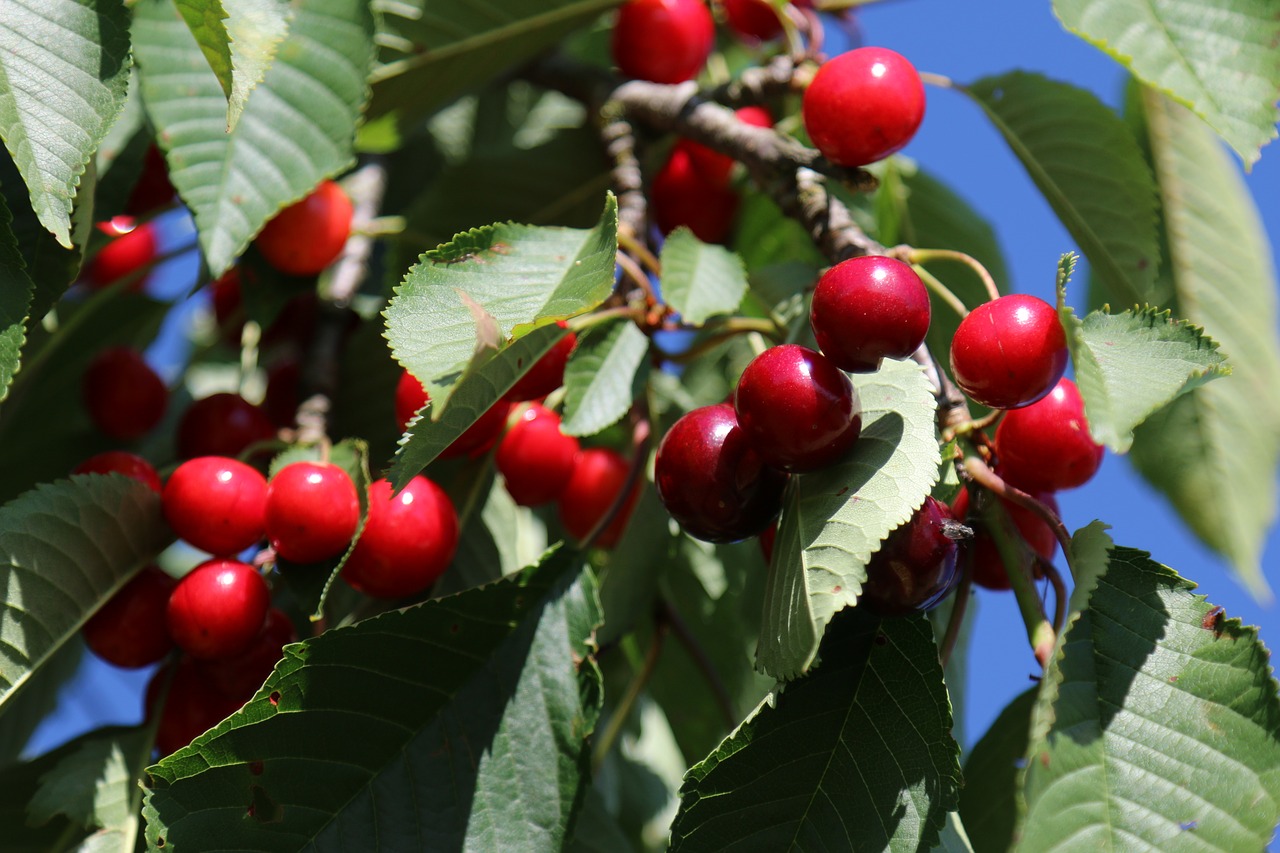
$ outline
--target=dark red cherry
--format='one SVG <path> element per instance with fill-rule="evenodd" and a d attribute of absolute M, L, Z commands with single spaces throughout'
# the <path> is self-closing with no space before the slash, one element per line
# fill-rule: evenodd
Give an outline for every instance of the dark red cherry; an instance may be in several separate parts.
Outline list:
<path fill-rule="evenodd" d="M 242 284 L 242 274 L 239 267 L 233 267 L 210 284 L 210 297 L 215 318 L 222 340 L 232 346 L 239 347 L 246 315 L 243 303 Z"/>
<path fill-rule="evenodd" d="M 262 475 L 255 469 L 234 459 L 223 457 L 197 457 L 180 465 L 170 476 L 163 493 L 163 510 L 170 526 L 178 536 L 197 548 L 219 556 L 233 555 L 255 544 L 264 537 L 267 484 Z"/>
<path fill-rule="evenodd" d="M 1007 590 L 1011 588 L 1009 578 L 994 539 L 982 517 L 970 518 L 970 492 L 966 489 L 961 491 L 953 503 L 953 510 L 956 517 L 970 525 L 974 531 L 974 537 L 969 546 L 972 550 L 972 576 L 974 583 L 991 590 Z M 1038 555 L 1046 560 L 1052 560 L 1058 548 L 1057 538 L 1051 527 L 1032 511 L 1010 501 L 1001 499 L 1002 504 L 1026 546 L 1027 567 L 1036 579 L 1043 576 L 1037 564 L 1032 561 L 1032 555 Z M 1057 514 L 1060 510 L 1052 492 L 1030 492 L 1031 496 L 1046 504 Z M 993 499 L 988 492 L 987 500 Z"/>
<path fill-rule="evenodd" d="M 141 291 L 146 277 L 137 275 L 141 269 L 156 258 L 158 244 L 154 225 L 150 222 L 138 226 L 130 216 L 119 216 L 97 225 L 98 230 L 112 238 L 94 256 L 85 267 L 81 278 L 92 288 L 101 289 L 130 276 L 136 276 L 128 288 L 134 291 Z"/>
<path fill-rule="evenodd" d="M 728 186 L 734 162 L 731 157 L 701 144 L 682 138 L 676 145 L 676 149 L 685 151 L 689 157 L 694 171 L 708 183 L 719 186 Z M 737 118 L 744 124 L 764 128 L 772 128 L 773 120 L 767 109 L 757 106 L 746 106 L 735 111 Z"/>
<path fill-rule="evenodd" d="M 199 662 L 185 656 L 178 661 L 171 682 L 169 678 L 170 666 L 161 667 L 150 680 L 146 692 L 146 708 L 148 720 L 154 712 L 163 687 L 168 682 L 169 688 L 157 727 L 156 746 L 161 755 L 168 755 L 187 745 L 197 737 L 238 710 L 244 704 L 224 695 L 214 688 Z"/>
<path fill-rule="evenodd" d="M 558 501 L 559 516 L 566 531 L 575 539 L 582 540 L 608 512 L 626 484 L 630 466 L 626 458 L 616 451 L 608 448 L 588 448 L 580 453 L 573 474 Z M 638 489 L 633 489 L 612 521 L 597 537 L 593 544 L 601 548 L 613 548 L 621 538 L 639 495 Z"/>
<path fill-rule="evenodd" d="M 1057 491 L 1081 486 L 1092 478 L 1101 464 L 1105 448 L 1092 440 L 1085 414 L 1084 402 L 1075 383 L 1063 377 L 1047 396 L 1028 406 L 1006 413 L 998 426 L 995 438 L 995 448 L 1002 472 L 1010 481 L 1024 489 Z"/>
<path fill-rule="evenodd" d="M 268 541 L 280 557 L 293 563 L 315 563 L 341 555 L 348 547 L 359 523 L 360 507 L 355 485 L 344 469 L 331 463 L 300 461 L 282 467 L 267 484 L 264 525 Z"/>
<path fill-rule="evenodd" d="M 465 455 L 478 456 L 488 451 L 498 440 L 503 433 L 512 403 L 501 399 L 491 407 L 438 456 L 442 459 L 457 458 Z M 406 431 L 413 417 L 429 400 L 429 396 L 419 381 L 407 371 L 403 371 L 397 386 L 395 404 L 397 420 L 401 432 Z"/>
<path fill-rule="evenodd" d="M 440 487 L 424 476 L 415 476 L 399 494 L 393 496 L 391 485 L 385 478 L 370 484 L 366 526 L 352 554 L 343 567 L 342 576 L 354 588 L 370 596 L 384 598 L 400 598 L 418 594 L 430 587 L 449 565 L 457 548 L 459 535 L 457 515 L 452 502 Z"/>
<path fill-rule="evenodd" d="M 867 564 L 867 580 L 862 589 L 862 598 L 883 615 L 905 615 L 930 609 L 940 602 L 955 586 L 958 544 L 948 523 L 954 520 L 949 507 L 931 497 L 927 497 L 925 502 L 907 522 L 892 532 Z"/>
<path fill-rule="evenodd" d="M 214 394 L 192 403 L 179 421 L 176 438 L 178 455 L 187 459 L 202 456 L 236 456 L 253 444 L 275 438 L 275 428 L 267 414 L 259 407 L 249 403 L 237 394 L 224 392 Z"/>
<path fill-rule="evenodd" d="M 107 451 L 86 459 L 73 469 L 72 474 L 103 474 L 118 473 L 142 482 L 158 494 L 162 491 L 161 481 L 155 468 L 144 458 L 135 454 L 123 451 Z"/>
<path fill-rule="evenodd" d="M 255 242 L 267 262 L 277 269 L 289 275 L 315 275 L 333 263 L 341 253 L 350 234 L 354 209 L 349 198 L 339 185 L 330 180 L 324 180 L 305 198 L 281 210 L 264 227 Z"/>
<path fill-rule="evenodd" d="M 176 192 L 169 178 L 166 162 L 159 148 L 153 143 L 148 147 L 143 159 L 142 171 L 125 204 L 124 213 L 131 215 L 142 215 L 169 204 L 174 200 Z"/>
<path fill-rule="evenodd" d="M 537 506 L 555 501 L 564 490 L 573 474 L 579 450 L 579 442 L 575 437 L 566 435 L 561 431 L 561 419 L 557 414 L 538 404 L 532 404 L 522 412 L 514 425 L 509 429 L 499 445 L 496 457 L 497 470 L 502 474 L 506 489 L 516 503 L 525 506 Z"/>
<path fill-rule="evenodd" d="M 985 303 L 972 310 L 961 322 L 952 340 L 950 362 L 955 381 L 972 399 L 990 408 L 1010 409 L 1028 405 L 1042 398 L 1052 390 L 1064 372 L 1068 358 L 1065 334 L 1055 308 L 1047 302 L 1030 295 L 1012 294 Z"/>
<path fill-rule="evenodd" d="M 778 524 L 775 522 L 769 525 L 766 529 L 759 534 L 758 540 L 760 548 L 766 564 L 771 564 L 778 528 Z"/>
<path fill-rule="evenodd" d="M 159 661 L 173 648 L 174 643 L 167 630 L 166 613 L 169 599 L 176 582 L 156 566 L 146 566 L 100 607 L 83 625 L 82 634 L 89 649 L 101 659 L 118 667 L 139 668 Z"/>
<path fill-rule="evenodd" d="M 697 238 L 707 243 L 721 243 L 728 237 L 739 203 L 738 194 L 732 189 L 703 178 L 694 168 L 688 151 L 677 148 L 655 178 L 651 187 L 650 202 L 654 221 L 663 233 L 667 234 L 681 226 L 688 227 Z"/>
<path fill-rule="evenodd" d="M 783 29 L 779 11 L 767 0 L 721 0 L 721 5 L 724 10 L 727 24 L 737 35 L 749 42 L 761 42 L 773 40 L 782 34 Z"/>
<path fill-rule="evenodd" d="M 180 580 L 171 594 L 167 608 L 167 623 L 170 635 L 181 648 L 194 658 L 206 660 L 230 658 L 246 651 L 263 626 L 270 600 L 269 588 L 258 571 L 248 564 L 228 559 L 213 559 L 201 564 Z"/>
<path fill-rule="evenodd" d="M 541 399 L 563 385 L 565 371 L 568 359 L 577 342 L 576 333 L 570 332 L 542 356 L 504 395 L 504 399 L 514 403 Z M 562 328 L 567 328 L 567 324 L 562 320 L 556 324 Z"/>
<path fill-rule="evenodd" d="M 923 342 L 928 331 L 931 312 L 929 295 L 920 278 L 909 265 L 884 256 L 864 256 L 846 260 L 828 269 L 820 278 L 813 295 L 810 316 L 811 325 L 821 352 L 844 371 L 869 372 L 878 369 L 882 358 L 908 359 Z"/>
<path fill-rule="evenodd" d="M 129 347 L 115 346 L 102 350 L 88 366 L 82 378 L 82 396 L 85 407 L 94 424 L 105 436 L 122 441 L 129 441 L 140 437 L 155 427 L 163 417 L 168 401 L 168 390 L 161 378 L 146 362 L 139 351 Z"/>
<path fill-rule="evenodd" d="M 925 96 L 923 85 L 913 65 L 900 54 L 884 47 L 862 47 L 836 56 L 821 66 L 804 94 L 802 108 L 804 126 L 815 146 L 833 163 L 853 167 L 876 162 L 903 148 L 915 134 L 924 116 Z"/>
<path fill-rule="evenodd" d="M 667 510 L 689 535 L 710 542 L 732 542 L 763 533 L 781 511 L 783 490 L 788 478 L 786 474 L 765 464 L 739 427 L 733 407 L 726 403 L 693 409 L 676 421 L 659 443 L 655 463 L 655 481 L 660 498 Z"/>
<path fill-rule="evenodd" d="M 282 647 L 297 640 L 293 624 L 285 612 L 274 606 L 268 610 L 263 626 L 247 650 L 239 655 L 225 659 L 200 662 L 200 668 L 211 687 L 218 693 L 239 703 L 248 701 L 271 673 L 282 657 Z"/>
<path fill-rule="evenodd" d="M 660 83 L 679 83 L 692 78 L 701 70 L 714 45 L 714 21 L 703 0 L 627 0 L 619 9 L 612 36 L 612 52 L 614 60 L 624 75 Z"/>
<path fill-rule="evenodd" d="M 290 428 L 295 425 L 297 412 L 300 402 L 299 395 L 299 384 L 301 380 L 301 366 L 297 359 L 289 357 L 279 359 L 267 371 L 267 387 L 262 407 L 275 427 L 281 429 Z"/>

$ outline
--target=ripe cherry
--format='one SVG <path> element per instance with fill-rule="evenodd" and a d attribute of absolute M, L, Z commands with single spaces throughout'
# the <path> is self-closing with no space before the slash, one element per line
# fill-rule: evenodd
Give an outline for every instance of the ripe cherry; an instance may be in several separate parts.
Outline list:
<path fill-rule="evenodd" d="M 281 558 L 296 563 L 316 563 L 342 554 L 348 547 L 359 523 L 360 509 L 356 487 L 344 469 L 331 463 L 300 461 L 282 467 L 271 479 L 267 486 L 265 510 L 265 532 L 272 547 Z"/>
<path fill-rule="evenodd" d="M 864 256 L 846 260 L 828 269 L 820 278 L 813 295 L 810 317 L 811 325 L 822 353 L 843 370 L 854 372 L 870 372 L 878 369 L 882 358 L 909 358 L 923 342 L 928 331 L 931 311 L 928 293 L 919 276 L 905 263 L 884 256 Z"/>
<path fill-rule="evenodd" d="M 758 539 L 759 546 L 766 564 L 771 564 L 778 528 L 777 522 L 773 522 L 759 534 Z"/>
<path fill-rule="evenodd" d="M 862 597 L 878 612 L 884 615 L 905 615 L 930 609 L 940 602 L 955 586 L 958 545 L 948 522 L 954 521 L 951 511 L 946 505 L 928 496 L 925 502 L 907 522 L 892 532 L 867 564 L 867 580 L 862 589 Z"/>
<path fill-rule="evenodd" d="M 222 339 L 231 346 L 239 346 L 246 315 L 243 303 L 242 274 L 239 267 L 233 267 L 210 284 L 210 296 L 215 319 Z"/>
<path fill-rule="evenodd" d="M 950 362 L 955 381 L 973 400 L 992 408 L 1010 409 L 1028 405 L 1042 398 L 1052 390 L 1064 372 L 1068 358 L 1065 334 L 1055 308 L 1037 297 L 1013 293 L 985 303 L 972 310 L 961 322 L 952 340 Z"/>
<path fill-rule="evenodd" d="M 150 680 L 146 692 L 147 718 L 154 712 L 163 687 L 168 681 L 169 687 L 157 727 L 156 746 L 161 755 L 168 755 L 187 745 L 197 737 L 239 709 L 244 704 L 221 693 L 210 684 L 204 669 L 199 662 L 184 656 L 178 662 L 169 681 L 169 666 L 161 667 Z"/>
<path fill-rule="evenodd" d="M 163 493 L 163 510 L 169 525 L 178 536 L 197 548 L 219 556 L 233 555 L 255 544 L 264 537 L 267 484 L 264 477 L 255 469 L 237 460 L 225 457 L 205 456 L 184 462 L 170 476 Z"/>
<path fill-rule="evenodd" d="M 608 448 L 588 448 L 580 453 L 573 474 L 558 501 L 559 518 L 567 531 L 574 539 L 584 539 L 610 509 L 626 484 L 630 466 L 626 458 L 616 451 Z M 624 532 L 639 495 L 639 490 L 633 490 L 609 525 L 597 537 L 593 545 L 606 549 L 615 547 Z"/>
<path fill-rule="evenodd" d="M 118 667 L 138 668 L 160 661 L 173 647 L 174 643 L 167 630 L 166 613 L 169 599 L 175 584 L 172 578 L 155 566 L 146 566 L 100 607 L 84 624 L 82 631 L 87 647 L 101 659 Z"/>
<path fill-rule="evenodd" d="M 391 484 L 383 478 L 370 485 L 366 526 L 352 554 L 344 566 L 342 576 L 354 588 L 370 596 L 384 598 L 400 598 L 417 594 L 429 588 L 449 565 L 456 550 L 459 536 L 457 515 L 451 500 L 438 485 L 422 476 L 415 476 L 398 495 L 392 495 Z"/>
<path fill-rule="evenodd" d="M 883 47 L 862 47 L 836 56 L 822 65 L 804 94 L 802 108 L 804 125 L 815 146 L 834 164 L 855 167 L 878 161 L 903 148 L 915 134 L 924 116 L 925 96 L 923 85 L 913 65 L 900 54 Z"/>
<path fill-rule="evenodd" d="M 139 438 L 157 425 L 163 417 L 168 401 L 168 390 L 160 377 L 146 362 L 135 348 L 115 346 L 102 350 L 88 366 L 82 378 L 82 396 L 87 411 L 95 426 L 104 434 L 116 440 L 127 441 Z"/>
<path fill-rule="evenodd" d="M 1085 414 L 1084 402 L 1075 383 L 1063 377 L 1047 396 L 1028 406 L 1006 413 L 996 431 L 995 447 L 1003 475 L 1020 488 L 1055 491 L 1081 486 L 1093 477 L 1102 461 L 1104 448 L 1092 439 Z"/>
<path fill-rule="evenodd" d="M 728 186 L 734 162 L 733 158 L 701 144 L 687 139 L 682 139 L 676 143 L 676 150 L 683 150 L 688 154 L 694 171 L 708 183 L 719 186 Z M 773 125 L 772 117 L 765 108 L 757 106 L 747 106 L 734 111 L 737 117 L 743 124 L 770 129 Z"/>
<path fill-rule="evenodd" d="M 106 451 L 86 459 L 73 469 L 72 474 L 103 474 L 118 473 L 142 482 L 158 494 L 162 491 L 161 481 L 155 468 L 143 457 L 124 451 Z"/>
<path fill-rule="evenodd" d="M 176 192 L 169 178 L 166 162 L 159 148 L 153 143 L 148 147 L 143 159 L 142 169 L 137 182 L 134 186 L 124 208 L 125 213 L 131 215 L 141 215 L 168 204 L 174 199 Z"/>
<path fill-rule="evenodd" d="M 714 45 L 714 19 L 702 0 L 628 0 L 620 7 L 612 35 L 612 54 L 615 62 L 624 75 L 653 82 L 673 84 L 691 79 L 701 70 Z"/>
<path fill-rule="evenodd" d="M 170 635 L 181 648 L 194 658 L 205 660 L 229 658 L 246 651 L 262 628 L 270 601 L 270 593 L 266 583 L 258 571 L 248 564 L 228 559 L 212 559 L 201 564 L 180 580 L 170 596 L 167 608 L 167 623 Z"/>
<path fill-rule="evenodd" d="M 157 257 L 157 239 L 154 226 L 149 222 L 138 226 L 130 216 L 117 216 L 106 222 L 98 223 L 97 229 L 113 239 L 101 247 L 84 269 L 82 279 L 92 288 L 101 289 L 134 274 Z M 145 283 L 144 276 L 136 279 L 128 287 L 134 291 L 140 291 Z"/>
<path fill-rule="evenodd" d="M 179 457 L 187 459 L 202 456 L 236 456 L 253 444 L 272 439 L 275 435 L 275 429 L 268 415 L 259 407 L 249 403 L 237 394 L 223 392 L 214 394 L 192 403 L 178 423 L 176 442 Z"/>
<path fill-rule="evenodd" d="M 734 406 L 742 431 L 766 463 L 786 471 L 807 472 L 827 467 L 841 460 L 852 448 L 861 431 L 861 412 L 859 398 L 849 378 L 822 354 L 796 344 L 786 344 L 768 349 L 750 362 L 738 382 L 734 396 Z"/>
<path fill-rule="evenodd" d="M 240 703 L 248 701 L 271 673 L 282 656 L 282 647 L 297 640 L 293 624 L 285 612 L 272 606 L 268 611 L 263 626 L 246 651 L 236 656 L 221 660 L 201 661 L 200 669 L 210 686 L 221 695 Z"/>
<path fill-rule="evenodd" d="M 324 180 L 305 198 L 283 209 L 268 222 L 256 239 L 256 244 L 269 264 L 288 275 L 316 275 L 330 265 L 341 253 L 350 234 L 354 209 L 349 198 L 339 185 L 330 180 Z"/>
<path fill-rule="evenodd" d="M 504 399 L 494 404 L 444 450 L 438 456 L 442 459 L 455 458 L 466 455 L 477 456 L 487 452 L 497 441 L 503 433 L 512 403 Z M 422 384 L 406 370 L 398 381 L 395 403 L 397 421 L 401 432 L 406 431 L 413 417 L 430 399 Z"/>
<path fill-rule="evenodd" d="M 1007 590 L 1011 588 L 1008 574 L 992 535 L 981 517 L 969 518 L 971 496 L 966 488 L 953 501 L 953 511 L 956 517 L 971 525 L 975 535 L 969 546 L 972 550 L 972 576 L 974 583 L 991 590 Z M 1038 555 L 1046 560 L 1052 560 L 1057 550 L 1058 542 L 1052 528 L 1032 511 L 1002 498 L 1001 503 L 1029 550 L 1025 552 L 1033 577 L 1040 578 L 1042 574 L 1037 564 L 1031 562 L 1032 555 Z M 1060 511 L 1052 492 L 1030 492 L 1031 496 L 1046 504 L 1056 514 Z"/>
<path fill-rule="evenodd" d="M 783 490 L 788 478 L 786 474 L 766 465 L 739 427 L 733 407 L 727 404 L 717 404 L 692 410 L 677 420 L 662 439 L 655 459 L 655 481 L 660 498 L 667 510 L 689 535 L 710 542 L 732 542 L 762 533 L 781 512 Z"/>
<path fill-rule="evenodd" d="M 298 360 L 292 357 L 284 357 L 275 362 L 267 371 L 267 385 L 262 408 L 276 428 L 290 428 L 294 426 L 299 405 L 299 384 L 301 380 L 301 366 Z"/>
<path fill-rule="evenodd" d="M 564 384 L 564 375 L 568 359 L 577 342 L 577 335 L 571 331 L 533 364 L 529 369 L 504 395 L 504 399 L 514 403 L 541 399 Z M 562 320 L 556 324 L 561 328 L 567 328 L 567 324 Z"/>
<path fill-rule="evenodd" d="M 778 12 L 768 0 L 720 0 L 728 26 L 738 35 L 749 42 L 763 42 L 773 40 L 782 34 L 783 28 Z"/>
<path fill-rule="evenodd" d="M 532 404 L 521 413 L 516 423 L 509 429 L 499 445 L 496 457 L 497 469 L 502 475 L 508 492 L 518 505 L 537 506 L 554 501 L 564 490 L 573 474 L 579 450 L 579 442 L 575 437 L 566 435 L 561 431 L 561 419 L 557 414 L 538 404 Z"/>
<path fill-rule="evenodd" d="M 650 203 L 654 221 L 665 235 L 683 225 L 691 230 L 697 238 L 707 243 L 721 243 L 728 237 L 739 203 L 739 197 L 734 190 L 705 179 L 695 170 L 688 151 L 676 148 L 653 181 L 650 194 Z"/>

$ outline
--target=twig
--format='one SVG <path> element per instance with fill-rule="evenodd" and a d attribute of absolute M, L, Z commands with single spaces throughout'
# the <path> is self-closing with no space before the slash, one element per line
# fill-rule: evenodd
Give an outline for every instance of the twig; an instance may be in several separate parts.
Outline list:
<path fill-rule="evenodd" d="M 940 660 L 943 667 L 947 666 L 955 647 L 966 613 L 972 589 L 972 572 L 973 548 L 962 548 L 961 567 L 961 575 L 954 596 L 952 608 L 945 631 L 940 652 Z"/>
<path fill-rule="evenodd" d="M 581 550 L 586 551 L 614 521 L 628 505 L 647 463 L 647 447 L 651 432 L 650 424 L 647 413 L 640 413 L 635 422 L 632 435 L 632 455 L 629 469 L 622 487 L 610 506 L 579 544 Z"/>
<path fill-rule="evenodd" d="M 659 611 L 662 617 L 674 632 L 677 639 L 689 655 L 711 689 L 716 699 L 717 704 L 726 724 L 726 728 L 731 731 L 739 722 L 728 690 L 710 658 L 680 614 L 668 600 L 660 598 L 658 602 Z"/>
<path fill-rule="evenodd" d="M 1054 589 L 1055 598 L 1054 625 L 1055 632 L 1060 633 L 1065 623 L 1067 600 L 1067 594 L 1064 582 L 1060 573 L 1051 561 L 1036 554 L 1037 564 Z"/>
<path fill-rule="evenodd" d="M 783 55 L 775 57 L 763 66 L 754 66 L 743 71 L 735 80 L 709 91 L 707 97 L 715 102 L 734 107 L 764 103 L 776 97 L 801 93 L 808 81 L 816 71 L 816 65 L 810 64 L 797 65 L 791 57 Z"/>
<path fill-rule="evenodd" d="M 644 293 L 646 306 L 652 308 L 658 304 L 656 295 L 647 276 L 636 260 L 630 255 L 623 251 L 619 251 L 616 256 L 616 262 L 626 276 Z"/>

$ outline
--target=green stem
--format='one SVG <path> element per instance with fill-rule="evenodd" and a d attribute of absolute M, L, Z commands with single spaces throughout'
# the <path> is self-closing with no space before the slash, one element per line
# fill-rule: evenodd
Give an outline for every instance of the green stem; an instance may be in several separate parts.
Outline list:
<path fill-rule="evenodd" d="M 928 288 L 953 310 L 959 317 L 963 318 L 967 316 L 968 310 L 961 300 L 945 285 L 924 267 L 919 264 L 913 264 L 912 268 Z"/>
<path fill-rule="evenodd" d="M 641 308 L 626 305 L 606 309 L 573 317 L 567 321 L 568 328 L 575 333 L 580 333 L 592 327 L 617 319 L 630 319 L 638 323 L 643 323 L 645 318 L 645 311 Z"/>
<path fill-rule="evenodd" d="M 921 249 L 912 247 L 908 249 L 907 253 L 908 262 L 914 265 L 923 264 L 933 260 L 946 260 L 961 263 L 970 267 L 981 279 L 991 300 L 998 299 L 1001 295 L 995 282 L 989 271 L 977 259 L 961 251 L 942 249 Z"/>
<path fill-rule="evenodd" d="M 660 621 L 655 623 L 654 635 L 641 667 L 632 679 L 610 718 L 608 723 L 593 753 L 592 763 L 593 773 L 598 773 L 605 759 L 617 741 L 631 714 L 641 694 L 651 679 L 654 672 L 662 650 L 668 626 L 665 622 Z"/>

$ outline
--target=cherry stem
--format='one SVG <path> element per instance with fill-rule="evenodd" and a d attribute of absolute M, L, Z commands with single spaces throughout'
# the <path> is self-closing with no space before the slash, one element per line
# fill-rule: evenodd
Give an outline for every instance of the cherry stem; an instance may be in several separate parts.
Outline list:
<path fill-rule="evenodd" d="M 1068 598 L 1064 582 L 1061 574 L 1053 563 L 1037 554 L 1036 556 L 1039 567 L 1054 589 L 1055 599 L 1054 622 L 1054 631 L 1060 633 L 1065 623 L 1066 611 Z"/>
<path fill-rule="evenodd" d="M 655 275 L 661 277 L 661 264 L 659 259 L 643 242 L 639 240 L 627 228 L 621 228 L 617 236 L 619 246 Z"/>
<path fill-rule="evenodd" d="M 968 315 L 969 311 L 962 301 L 951 290 L 924 267 L 917 263 L 913 263 L 912 268 L 929 289 L 937 296 L 962 319 Z"/>
<path fill-rule="evenodd" d="M 635 259 L 625 252 L 619 251 L 616 256 L 616 262 L 627 278 L 637 285 L 644 293 L 647 307 L 654 307 L 659 303 L 647 275 Z"/>
<path fill-rule="evenodd" d="M 1077 577 L 1071 547 L 1071 536 L 1057 514 L 1049 507 L 1026 492 L 1008 483 L 977 457 L 968 456 L 965 460 L 965 468 L 971 477 L 983 487 L 1008 500 L 1033 512 L 1052 529 L 1066 559 L 1073 578 Z"/>
<path fill-rule="evenodd" d="M 631 680 L 613 712 L 593 752 L 592 763 L 593 774 L 598 774 L 605 759 L 617 741 L 643 691 L 652 677 L 661 653 L 668 627 L 664 621 L 655 620 L 654 633 L 642 665 Z"/>
<path fill-rule="evenodd" d="M 925 83 L 941 88 L 953 89 L 957 87 L 950 77 L 932 72 L 919 72 L 920 79 Z"/>
<path fill-rule="evenodd" d="M 659 615 L 673 630 L 677 639 L 700 671 L 714 695 L 719 709 L 724 719 L 727 731 L 732 731 L 739 721 L 729 691 L 711 659 L 686 622 L 672 604 L 665 597 L 658 601 Z"/>
<path fill-rule="evenodd" d="M 972 590 L 972 548 L 962 548 L 961 575 L 953 600 L 952 608 L 944 634 L 940 651 L 940 661 L 943 667 L 947 667 L 957 642 L 967 610 Z"/>
<path fill-rule="evenodd" d="M 605 309 L 571 318 L 566 323 L 569 329 L 576 333 L 580 333 L 595 326 L 618 319 L 630 319 L 641 324 L 645 321 L 646 313 L 642 308 L 635 307 L 628 305 L 624 305 Z"/>
<path fill-rule="evenodd" d="M 1001 296 L 999 289 L 989 271 L 975 258 L 963 252 L 944 249 L 920 249 L 907 246 L 898 246 L 892 252 L 904 255 L 908 262 L 914 265 L 924 264 L 934 260 L 941 260 L 958 262 L 968 266 L 978 275 L 987 291 L 989 299 L 994 300 Z"/>
<path fill-rule="evenodd" d="M 640 412 L 636 418 L 632 434 L 632 454 L 629 468 L 622 487 L 607 510 L 579 544 L 580 550 L 586 551 L 613 522 L 622 511 L 634 491 L 647 462 L 647 447 L 651 432 L 650 423 L 646 413 Z"/>

